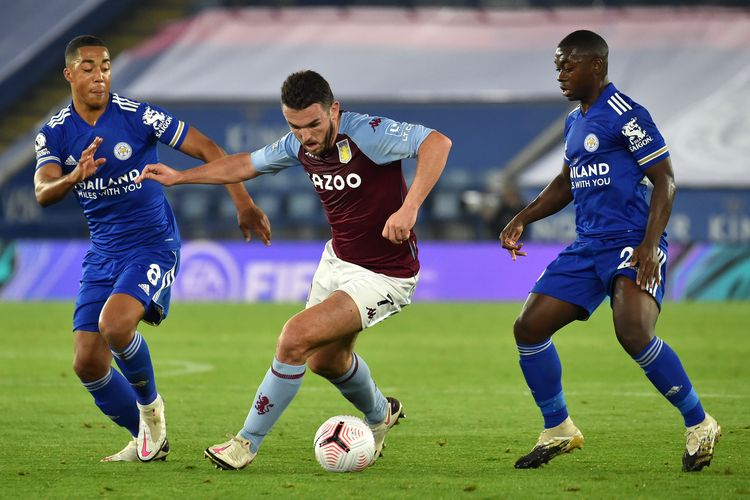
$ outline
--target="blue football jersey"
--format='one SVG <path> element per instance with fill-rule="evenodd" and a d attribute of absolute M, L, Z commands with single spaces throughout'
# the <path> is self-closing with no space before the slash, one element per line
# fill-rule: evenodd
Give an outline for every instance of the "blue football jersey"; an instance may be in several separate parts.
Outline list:
<path fill-rule="evenodd" d="M 96 174 L 77 184 L 73 189 L 87 221 L 93 248 L 106 255 L 116 255 L 137 247 L 159 247 L 167 249 L 180 248 L 180 237 L 176 222 L 161 185 L 151 180 L 138 184 L 133 182 L 146 164 L 158 162 L 157 140 L 174 148 L 179 148 L 187 134 L 188 126 L 160 107 L 127 99 L 112 93 L 106 109 L 93 127 L 82 119 L 71 104 L 61 110 L 42 127 L 36 138 L 37 169 L 48 163 L 58 163 L 66 175 L 76 167 L 83 151 L 93 142 L 96 136 L 102 137 L 103 141 L 95 154 L 95 158 L 106 158 L 107 162 L 100 166 Z"/>
<path fill-rule="evenodd" d="M 584 116 L 579 106 L 567 116 L 565 127 L 565 163 L 570 170 L 571 185 L 576 211 L 576 231 L 580 237 L 599 237 L 631 231 L 645 231 L 649 210 L 645 170 L 668 157 L 669 152 L 664 140 L 646 109 L 618 91 L 611 82 Z"/>

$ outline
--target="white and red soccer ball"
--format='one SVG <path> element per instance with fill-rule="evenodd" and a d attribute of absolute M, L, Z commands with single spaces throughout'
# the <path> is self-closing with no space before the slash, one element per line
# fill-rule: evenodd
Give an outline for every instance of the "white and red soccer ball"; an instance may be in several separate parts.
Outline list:
<path fill-rule="evenodd" d="M 320 426 L 315 435 L 314 442 L 314 451 L 316 459 L 325 470 L 332 472 L 354 472 L 363 470 L 373 462 L 375 457 L 375 449 L 374 436 L 368 425 L 358 417 L 342 415 L 329 418 Z"/>

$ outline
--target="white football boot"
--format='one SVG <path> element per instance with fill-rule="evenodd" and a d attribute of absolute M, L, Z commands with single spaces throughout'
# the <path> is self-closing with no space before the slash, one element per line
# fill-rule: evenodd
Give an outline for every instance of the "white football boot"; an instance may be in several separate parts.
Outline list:
<path fill-rule="evenodd" d="M 211 446 L 205 449 L 204 454 L 218 469 L 227 470 L 238 470 L 243 468 L 250 464 L 254 459 L 257 453 L 253 453 L 250 449 L 250 442 L 239 435 L 234 436 L 228 435 L 229 441 Z"/>
<path fill-rule="evenodd" d="M 721 435 L 721 428 L 715 419 L 706 412 L 704 421 L 696 425 L 686 428 L 686 448 L 683 458 L 683 471 L 689 472 L 702 470 L 705 467 L 710 465 L 713 456 L 715 444 L 718 442 Z"/>
<path fill-rule="evenodd" d="M 165 454 L 169 452 L 169 444 L 167 440 L 164 404 L 162 397 L 158 394 L 153 403 L 147 405 L 143 405 L 136 403 L 140 413 L 139 431 L 136 439 L 137 443 L 136 451 L 138 459 L 143 462 L 149 462 L 156 459 L 161 453 Z"/>
<path fill-rule="evenodd" d="M 385 438 L 386 434 L 393 426 L 397 425 L 400 419 L 405 417 L 403 410 L 403 406 L 397 398 L 387 397 L 386 418 L 381 422 L 368 425 L 373 433 L 375 444 L 375 453 L 373 461 L 382 456 L 382 451 L 385 446 Z"/>
<path fill-rule="evenodd" d="M 137 453 L 137 440 L 134 436 L 122 450 L 112 455 L 105 457 L 100 460 L 102 462 L 135 462 L 139 461 Z M 157 461 L 164 461 L 170 450 L 167 442 L 166 446 L 161 449 L 154 460 Z"/>
<path fill-rule="evenodd" d="M 535 445 L 530 453 L 518 459 L 515 464 L 515 468 L 520 469 L 533 468 L 537 468 L 548 462 L 553 458 L 564 453 L 568 453 L 576 449 L 582 448 L 584 441 L 584 437 L 580 431 L 568 416 L 563 422 L 556 426 L 548 429 L 544 429 Z"/>

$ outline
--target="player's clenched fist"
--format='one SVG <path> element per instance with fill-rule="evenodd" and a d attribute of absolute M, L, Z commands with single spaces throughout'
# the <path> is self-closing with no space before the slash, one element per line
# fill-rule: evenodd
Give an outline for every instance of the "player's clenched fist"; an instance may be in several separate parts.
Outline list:
<path fill-rule="evenodd" d="M 417 213 L 413 210 L 403 207 L 391 215 L 386 222 L 382 232 L 382 236 L 395 244 L 401 244 L 407 241 L 411 234 L 411 230 L 416 222 Z"/>
<path fill-rule="evenodd" d="M 151 164 L 146 165 L 139 176 L 135 180 L 136 183 L 140 183 L 144 180 L 154 180 L 165 186 L 171 186 L 178 183 L 180 172 L 177 171 L 161 163 Z"/>

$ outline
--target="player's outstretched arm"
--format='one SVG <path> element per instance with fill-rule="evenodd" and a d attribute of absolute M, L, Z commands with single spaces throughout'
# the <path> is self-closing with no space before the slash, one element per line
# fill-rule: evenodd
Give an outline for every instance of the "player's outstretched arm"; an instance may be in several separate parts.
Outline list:
<path fill-rule="evenodd" d="M 570 176 L 569 167 L 564 163 L 561 173 L 552 180 L 539 195 L 512 219 L 501 232 L 499 238 L 503 248 L 508 250 L 514 262 L 517 256 L 526 256 L 525 252 L 520 251 L 523 245 L 519 240 L 526 225 L 558 212 L 570 203 L 573 198 L 570 182 Z"/>
<path fill-rule="evenodd" d="M 424 140 L 419 147 L 417 154 L 416 175 L 400 209 L 389 217 L 384 226 L 382 236 L 393 243 L 399 244 L 408 240 L 411 230 L 416 222 L 418 211 L 425 199 L 436 183 L 444 170 L 452 143 L 448 137 L 436 131 L 432 131 Z"/>
<path fill-rule="evenodd" d="M 246 241 L 251 241 L 253 233 L 257 235 L 267 247 L 271 242 L 271 226 L 268 218 L 261 208 L 256 205 L 242 182 L 231 184 L 224 184 L 237 210 L 238 225 Z M 180 147 L 180 151 L 193 157 L 202 160 L 207 163 L 226 156 L 226 152 L 211 139 L 194 127 L 190 127 L 186 136 Z"/>
<path fill-rule="evenodd" d="M 69 191 L 78 183 L 95 174 L 98 168 L 106 162 L 105 158 L 94 159 L 94 155 L 102 141 L 102 137 L 96 137 L 82 154 L 78 164 L 69 174 L 64 175 L 60 163 L 47 163 L 37 170 L 34 177 L 35 193 L 36 199 L 39 204 L 45 207 L 62 200 Z"/>
<path fill-rule="evenodd" d="M 146 165 L 135 182 L 141 182 L 145 180 L 154 180 L 166 186 L 182 184 L 232 184 L 255 178 L 261 174 L 254 168 L 249 153 L 239 153 L 226 156 L 197 167 L 180 171 L 175 170 L 161 163 Z"/>
<path fill-rule="evenodd" d="M 644 239 L 634 251 L 630 262 L 631 266 L 638 266 L 636 280 L 636 284 L 644 290 L 660 283 L 661 279 L 658 251 L 661 237 L 665 230 L 671 214 L 676 188 L 672 166 L 671 159 L 668 157 L 646 170 L 645 174 L 654 186 L 652 193 L 647 224 Z"/>

